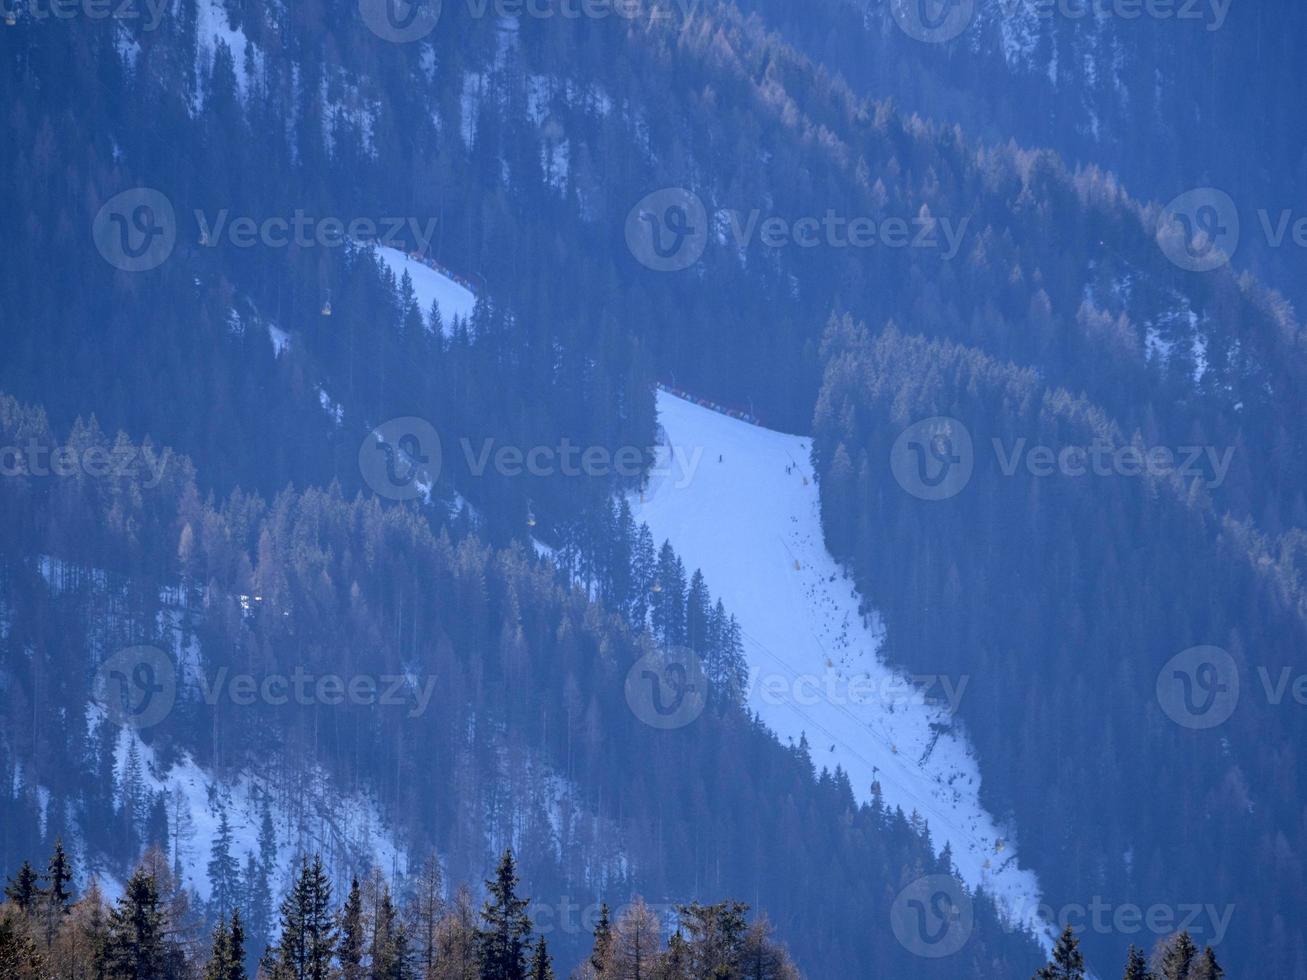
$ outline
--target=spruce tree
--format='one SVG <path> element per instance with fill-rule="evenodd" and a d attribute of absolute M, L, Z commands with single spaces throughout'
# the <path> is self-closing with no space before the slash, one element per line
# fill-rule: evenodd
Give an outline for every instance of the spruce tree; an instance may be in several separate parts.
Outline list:
<path fill-rule="evenodd" d="M 230 972 L 232 954 L 230 944 L 230 936 L 225 919 L 220 917 L 213 933 L 210 956 L 204 972 L 204 980 L 226 980 Z"/>
<path fill-rule="evenodd" d="M 224 920 L 237 904 L 240 881 L 240 866 L 231 852 L 232 834 L 225 807 L 219 804 L 219 827 L 211 846 L 211 853 L 207 868 L 207 872 L 211 886 L 210 914 Z"/>
<path fill-rule="evenodd" d="M 1123 980 L 1152 980 L 1152 976 L 1148 968 L 1147 961 L 1143 950 L 1133 945 L 1129 947 Z"/>
<path fill-rule="evenodd" d="M 594 930 L 594 938 L 592 952 L 590 958 L 590 964 L 597 974 L 603 972 L 611 942 L 611 925 L 609 908 L 605 902 L 601 904 L 599 919 Z"/>
<path fill-rule="evenodd" d="M 56 838 L 55 848 L 49 863 L 46 876 L 48 883 L 46 892 L 53 907 L 59 912 L 65 914 L 69 911 L 73 896 L 70 886 L 72 875 L 70 864 L 60 838 Z"/>
<path fill-rule="evenodd" d="M 105 951 L 105 980 L 164 980 L 167 963 L 167 953 L 165 945 L 166 915 L 160 903 L 155 877 L 139 867 L 129 880 L 123 895 L 110 913 Z"/>
<path fill-rule="evenodd" d="M 1191 970 L 1192 980 L 1221 980 L 1225 972 L 1217 961 L 1215 954 L 1211 947 L 1206 946 L 1200 960 Z"/>
<path fill-rule="evenodd" d="M 354 877 L 351 881 L 351 886 L 341 913 L 337 954 L 341 980 L 362 980 L 364 973 L 362 964 L 365 942 L 360 887 L 358 879 Z"/>
<path fill-rule="evenodd" d="M 1084 959 L 1073 931 L 1069 924 L 1064 929 L 1055 945 L 1052 962 L 1035 973 L 1035 980 L 1084 980 Z"/>
<path fill-rule="evenodd" d="M 1167 941 L 1160 958 L 1161 980 L 1188 980 L 1190 969 L 1197 957 L 1197 949 L 1187 931 L 1183 931 Z"/>
<path fill-rule="evenodd" d="M 326 980 L 330 975 L 335 943 L 335 932 L 331 907 L 331 886 L 322 865 L 320 856 L 315 856 L 311 864 L 304 859 L 297 881 L 282 903 L 281 914 L 282 933 L 273 958 L 275 980 Z"/>
<path fill-rule="evenodd" d="M 5 888 L 5 895 L 11 901 L 25 914 L 31 914 L 41 893 L 38 883 L 38 876 L 28 861 L 24 861 L 18 871 Z"/>
<path fill-rule="evenodd" d="M 480 913 L 485 926 L 477 931 L 477 946 L 482 978 L 489 980 L 526 980 L 526 961 L 525 956 L 531 925 L 525 911 L 528 901 L 516 895 L 518 881 L 511 848 L 505 851 L 498 865 L 495 878 L 486 882 L 489 897 Z"/>
<path fill-rule="evenodd" d="M 552 967 L 552 959 L 548 951 L 545 938 L 540 936 L 535 946 L 529 970 L 529 980 L 555 980 L 555 974 Z"/>
<path fill-rule="evenodd" d="M 232 914 L 228 935 L 228 947 L 229 953 L 228 972 L 221 980 L 247 980 L 247 975 L 245 967 L 246 952 L 245 930 L 239 908 L 234 908 Z"/>

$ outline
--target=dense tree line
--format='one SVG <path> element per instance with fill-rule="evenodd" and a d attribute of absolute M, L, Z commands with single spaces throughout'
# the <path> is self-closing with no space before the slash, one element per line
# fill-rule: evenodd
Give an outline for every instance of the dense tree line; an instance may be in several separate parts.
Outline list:
<path fill-rule="evenodd" d="M 1234 195 L 1245 223 L 1236 264 L 1256 270 L 1301 307 L 1302 249 L 1273 247 L 1252 224 L 1257 209 L 1266 208 L 1277 223 L 1281 208 L 1293 208 L 1303 176 L 1303 143 L 1290 107 L 1303 99 L 1296 40 L 1305 30 L 1302 7 L 1283 0 L 1241 7 L 1160 7 L 1160 16 L 1116 17 L 1129 7 L 1104 6 L 1110 15 L 1098 18 L 1090 5 L 978 2 L 972 24 L 950 44 L 919 44 L 892 21 L 891 6 L 822 0 L 799 9 L 784 0 L 741 0 L 745 13 L 757 12 L 790 43 L 862 93 L 893 101 L 900 111 L 962 126 L 973 138 L 1055 148 L 1064 158 L 1116 171 L 1136 197 L 1164 202 L 1191 188 L 1213 185 Z M 1245 166 L 1245 147 L 1255 145 L 1265 164 L 1252 170 Z M 1220 82 L 1232 76 L 1243 80 L 1239 86 Z"/>
<path fill-rule="evenodd" d="M 823 346 L 829 370 L 815 417 L 814 447 L 828 547 L 852 569 L 863 595 L 886 617 L 888 654 L 912 670 L 970 677 L 960 714 L 982 758 L 987 805 L 1016 818 L 1023 856 L 1037 867 L 1054 906 L 1075 896 L 1100 895 L 1108 902 L 1232 904 L 1237 910 L 1229 929 L 1236 948 L 1261 950 L 1254 961 L 1233 961 L 1232 976 L 1302 975 L 1303 936 L 1278 910 L 1305 900 L 1298 866 L 1307 847 L 1300 820 L 1304 718 L 1263 691 L 1260 671 L 1296 670 L 1306 633 L 1301 531 L 1271 541 L 1216 510 L 1202 475 L 1127 473 L 1036 476 L 1016 454 L 1025 447 L 1151 447 L 1147 439 L 1122 429 L 1101 407 L 1046 384 L 1038 375 L 969 348 L 906 335 L 891 325 L 875 335 L 846 317 L 832 320 Z M 1158 674 L 1172 657 L 1197 644 L 1222 647 L 1235 662 L 1244 687 L 1234 715 L 1220 728 L 1193 731 L 1165 715 L 1157 694 Z M 914 422 L 942 415 L 967 427 L 975 466 L 966 485 L 950 500 L 919 500 L 893 476 L 892 455 L 898 436 Z"/>
<path fill-rule="evenodd" d="M 378 420 L 405 413 L 434 418 L 451 438 L 492 436 L 515 445 L 649 445 L 653 435 L 652 378 L 674 374 L 681 386 L 753 407 L 776 428 L 805 429 L 822 376 L 814 317 L 839 303 L 873 324 L 894 319 L 928 335 L 972 344 L 1043 371 L 1052 383 L 1086 392 L 1125 424 L 1177 441 L 1198 428 L 1210 439 L 1247 446 L 1246 462 L 1218 492 L 1274 535 L 1306 516 L 1302 443 L 1290 406 L 1301 397 L 1305 365 L 1300 326 L 1287 306 L 1255 281 L 1225 271 L 1204 276 L 1177 273 L 1151 240 L 1156 211 L 1131 200 L 1112 176 L 1091 168 L 1073 172 L 1052 153 L 970 142 L 958 128 L 930 125 L 863 96 L 727 4 L 704 5 L 684 22 L 673 4 L 649 21 L 525 18 L 511 31 L 459 8 L 443 13 L 441 30 L 422 46 L 387 45 L 360 25 L 356 5 L 332 0 L 299 17 L 255 2 L 223 7 L 251 41 L 244 60 L 200 33 L 189 3 L 152 32 L 89 22 L 38 33 L 25 19 L 8 34 L 4 67 L 16 91 L 0 201 L 6 235 L 25 244 L 0 273 L 7 321 L 22 325 L 0 375 L 7 390 L 44 403 L 63 426 L 93 405 L 107 426 L 148 432 L 194 456 L 222 494 L 239 485 L 270 494 L 290 481 L 353 484 L 357 440 Z M 965 221 L 958 255 L 945 261 L 937 248 L 773 248 L 712 237 L 694 270 L 671 276 L 642 269 L 622 242 L 627 211 L 651 188 L 679 184 L 692 188 L 708 207 L 771 216 Z M 298 208 L 316 215 L 437 217 L 436 258 L 482 281 L 485 302 L 472 323 L 445 338 L 373 264 L 346 249 L 200 247 L 192 211 L 268 218 Z M 102 200 L 138 182 L 162 189 L 176 204 L 181 232 L 174 257 L 150 274 L 118 274 L 98 257 L 86 232 Z M 549 526 L 600 500 L 608 490 L 565 481 L 456 480 L 459 453 L 450 453 L 450 481 L 481 506 L 498 543 L 522 533 L 531 504 Z M 567 144 L 567 173 L 546 173 L 542 142 Z M 268 324 L 291 336 L 291 349 L 274 358 Z M 343 408 L 339 426 L 320 409 L 320 390 Z M 45 180 L 51 165 L 78 174 L 74 181 Z M 1201 341 L 1207 366 L 1195 382 L 1196 342 Z M 71 352 L 54 367 L 46 345 Z M 158 411 L 193 402 L 208 411 Z"/>
<path fill-rule="evenodd" d="M 0 591 L 7 629 L 0 639 L 0 848 L 5 874 L 59 833 L 75 838 L 124 879 L 144 848 L 158 847 L 173 877 L 181 814 L 147 777 L 146 750 L 155 773 L 188 755 L 217 781 L 245 773 L 260 778 L 272 808 L 291 826 L 317 820 L 309 805 L 319 782 L 365 790 L 419 855 L 438 848 L 454 880 L 468 880 L 505 845 L 522 854 L 521 875 L 535 894 L 596 896 L 614 887 L 660 902 L 687 902 L 699 895 L 738 894 L 766 912 L 806 970 L 856 962 L 875 972 L 925 968 L 893 938 L 887 909 L 898 889 L 919 875 L 953 871 L 917 815 L 857 802 L 844 772 L 816 771 L 806 743 L 784 746 L 741 707 L 730 676 L 739 670 L 735 627 L 667 547 L 658 556 L 643 627 L 599 602 L 591 588 L 520 548 L 494 549 L 455 525 L 436 532 L 416 504 L 384 507 L 374 498 L 346 499 L 337 489 L 284 491 L 271 502 L 236 491 L 221 503 L 201 495 L 190 461 L 174 457 L 156 487 L 125 478 L 0 479 L 4 507 L 22 533 L 0 548 Z M 662 732 L 640 722 L 624 698 L 628 669 L 657 646 L 717 630 L 724 656 L 707 658 L 710 683 L 726 685 L 690 727 Z M 312 674 L 412 676 L 437 679 L 438 693 L 424 712 L 407 686 L 400 705 L 206 701 L 204 687 L 227 673 L 290 674 L 298 667 Z M 93 710 L 95 669 L 113 651 L 144 642 L 166 651 L 179 669 L 176 702 L 164 720 L 131 736 Z M 245 855 L 227 843 L 219 801 L 217 831 L 203 861 L 212 889 L 208 906 L 192 905 L 202 922 L 219 921 L 239 904 L 248 945 L 273 929 L 275 842 L 270 833 Z M 975 894 L 977 929 L 965 955 L 980 969 L 1026 969 L 1035 948 L 1028 936 L 1004 931 L 991 898 Z M 41 413 L 0 402 L 1 442 L 59 443 Z M 88 423 L 78 427 L 80 446 L 113 444 Z M 554 954 L 576 957 L 576 937 L 563 935 Z"/>
<path fill-rule="evenodd" d="M 166 801 L 123 803 L 109 738 L 84 716 L 88 651 L 157 633 L 161 590 L 181 584 L 188 601 L 183 640 L 199 636 L 208 666 L 353 665 L 348 643 L 398 672 L 416 660 L 448 682 L 451 702 L 492 706 L 417 721 L 418 737 L 447 748 L 425 776 L 503 814 L 496 778 L 518 789 L 494 743 L 527 719 L 567 775 L 585 779 L 597 806 L 640 824 L 641 845 L 687 849 L 711 885 L 746 895 L 765 877 L 770 896 L 804 864 L 780 871 L 715 819 L 719 807 L 796 829 L 807 805 L 831 814 L 846 805 L 839 776 L 789 808 L 761 805 L 805 787 L 810 763 L 724 711 L 693 756 L 705 773 L 696 782 L 661 747 L 651 787 L 617 778 L 629 720 L 609 681 L 635 658 L 637 640 L 604 617 L 646 604 L 659 643 L 694 629 L 673 588 L 659 604 L 623 578 L 623 563 L 594 549 L 615 521 L 610 481 L 472 479 L 453 450 L 434 506 L 421 516 L 356 500 L 358 441 L 378 420 L 407 413 L 434 419 L 450 445 L 490 437 L 511 445 L 652 445 L 655 376 L 745 404 L 779 427 L 804 428 L 822 383 L 819 316 L 837 302 L 878 324 L 893 318 L 933 338 L 975 346 L 1088 400 L 1152 443 L 1238 445 L 1231 479 L 1211 492 L 1220 509 L 1261 529 L 1272 566 L 1295 569 L 1303 523 L 1302 332 L 1289 308 L 1251 278 L 1178 275 L 1155 250 L 1147 210 L 1096 169 L 1072 172 L 1054 154 L 983 144 L 868 100 L 727 4 L 640 22 L 525 18 L 507 38 L 496 21 L 451 8 L 428 45 L 383 44 L 359 26 L 356 3 L 315 1 L 290 8 L 230 1 L 224 14 L 253 41 L 244 58 L 201 35 L 194 6 L 182 3 L 157 31 L 88 19 L 47 31 L 25 18 L 4 36 L 9 139 L 0 145 L 0 232 L 13 246 L 0 272 L 4 388 L 45 403 L 61 430 L 94 441 L 97 425 L 147 433 L 197 460 L 198 475 L 159 496 L 113 480 L 60 486 L 54 507 L 35 510 L 22 480 L 7 489 L 26 518 L 7 525 L 6 585 L 17 626 L 5 637 L 6 767 L 49 779 L 56 815 L 78 807 L 116 819 L 86 824 L 124 862 L 166 825 Z M 317 711 L 208 713 L 184 699 L 157 747 L 193 746 L 205 762 L 232 771 L 274 737 L 299 774 L 307 758 L 378 760 L 368 776 L 387 803 L 453 846 L 464 872 L 486 861 L 477 821 L 422 781 L 397 747 L 407 728 L 343 711 L 323 730 Z M 696 269 L 670 277 L 639 268 L 621 242 L 625 215 L 645 191 L 672 183 L 692 187 L 709 207 L 797 216 L 946 217 L 969 226 L 955 261 L 924 249 L 772 249 L 711 239 Z M 437 258 L 481 281 L 482 302 L 467 323 L 427 310 L 364 249 L 209 249 L 195 240 L 191 211 L 280 216 L 298 206 L 318 214 L 439 216 Z M 176 254 L 156 272 L 125 275 L 102 262 L 86 229 L 107 197 L 137 183 L 163 189 L 182 217 Z M 860 496 L 828 508 L 837 553 L 867 555 L 883 514 Z M 988 617 L 1068 623 L 1022 563 L 1026 591 L 986 592 Z M 924 587 L 952 581 L 952 566 L 903 545 L 896 592 L 926 606 Z M 31 786 L 9 798 L 8 856 L 42 842 Z M 1024 780 L 999 748 L 1016 735 L 993 701 L 986 787 Z M 1028 833 L 1040 873 L 1056 875 L 1069 845 L 1037 818 Z M 1072 772 L 1042 782 L 1068 826 L 1087 819 Z M 964 634 L 961 608 L 939 637 L 898 626 L 899 659 Z M 570 568 L 562 583 L 522 547 L 532 523 Z M 552 174 L 539 151 L 546 130 L 567 140 L 569 169 Z M 39 569 L 55 555 L 76 587 L 56 596 Z M 664 800 L 687 800 L 697 816 L 665 831 Z M 1204 332 L 1207 368 L 1196 382 L 1190 309 Z M 738 766 L 739 753 L 786 760 L 777 769 Z M 1163 360 L 1150 353 L 1154 335 L 1179 353 Z M 1150 856 L 1148 879 L 1162 882 L 1171 869 Z M 815 837 L 831 841 L 845 833 L 828 818 Z M 268 328 L 286 332 L 291 347 L 277 355 Z M 757 784 L 722 790 L 744 767 Z M 1288 785 L 1271 809 L 1281 818 L 1293 799 Z M 1260 540 L 1240 524 L 1227 537 Z"/>
<path fill-rule="evenodd" d="M 338 902 L 320 857 L 305 858 L 281 906 L 277 939 L 259 950 L 249 950 L 239 907 L 218 921 L 205 944 L 192 923 L 187 898 L 158 852 L 149 852 L 128 879 L 118 900 L 108 903 L 94 878 L 79 898 L 68 891 L 69 869 L 61 847 L 52 859 L 47 874 L 38 878 L 26 862 L 8 885 L 0 909 L 0 971 L 7 980 L 50 980 L 57 977 L 94 977 L 103 980 L 427 980 L 552 980 L 557 975 L 545 931 L 536 936 L 511 849 L 502 854 L 479 911 L 469 888 L 462 884 L 446 896 L 438 862 L 433 862 L 410 896 L 398 898 L 378 872 L 352 879 L 343 902 Z M 766 919 L 747 920 L 748 905 L 731 901 L 706 906 L 694 902 L 677 908 L 674 923 L 664 921 L 637 895 L 614 922 L 605 904 L 597 917 L 590 952 L 571 976 L 584 980 L 693 980 L 710 976 L 728 980 L 798 980 L 799 975 L 783 946 L 776 944 Z"/>

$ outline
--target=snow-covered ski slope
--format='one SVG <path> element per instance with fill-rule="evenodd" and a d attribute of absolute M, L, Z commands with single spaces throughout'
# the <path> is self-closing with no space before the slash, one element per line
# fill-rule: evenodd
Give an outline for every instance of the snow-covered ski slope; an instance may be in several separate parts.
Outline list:
<path fill-rule="evenodd" d="M 879 782 L 886 803 L 927 819 L 936 848 L 949 842 L 958 871 L 971 888 L 983 884 L 1015 922 L 1029 925 L 1047 945 L 1048 929 L 1038 920 L 1039 886 L 1033 871 L 1019 868 L 1011 830 L 1001 829 L 979 803 L 980 772 L 964 737 L 940 727 L 950 725 L 949 701 L 965 697 L 964 678 L 938 679 L 924 692 L 878 657 L 884 630 L 877 621 L 864 622 L 855 590 L 824 546 L 807 437 L 783 434 L 728 417 L 660 390 L 657 405 L 666 440 L 647 492 L 630 501 L 638 519 L 648 524 L 657 544 L 669 539 L 689 570 L 701 569 L 711 590 L 741 622 L 751 674 L 749 704 L 784 742 L 807 736 L 816 766 L 845 768 L 858 800 L 869 800 L 873 781 Z"/>
<path fill-rule="evenodd" d="M 433 299 L 439 302 L 442 318 L 447 329 L 455 316 L 466 319 L 471 317 L 475 303 L 475 296 L 468 288 L 397 249 L 386 246 L 377 246 L 378 255 L 391 270 L 398 281 L 406 271 L 411 278 L 418 305 L 424 316 L 429 313 Z"/>

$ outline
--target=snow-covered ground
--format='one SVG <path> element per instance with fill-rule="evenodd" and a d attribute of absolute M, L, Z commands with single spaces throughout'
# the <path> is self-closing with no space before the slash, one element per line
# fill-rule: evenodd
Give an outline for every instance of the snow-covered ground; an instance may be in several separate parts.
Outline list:
<path fill-rule="evenodd" d="M 206 870 L 213 840 L 217 837 L 221 811 L 226 813 L 232 836 L 231 853 L 244 873 L 247 854 L 257 855 L 263 797 L 267 794 L 277 845 L 276 869 L 271 884 L 277 902 L 290 884 L 304 855 L 320 854 L 328 870 L 338 881 L 376 866 L 392 881 L 408 872 L 406 852 L 372 800 L 357 793 L 344 793 L 323 770 L 312 771 L 298 786 L 292 797 L 266 781 L 246 774 L 227 780 L 216 779 L 185 754 L 165 769 L 157 760 L 154 751 L 130 728 L 121 729 L 116 753 L 119 778 L 126 769 L 129 753 L 135 748 L 145 790 L 166 795 L 171 833 L 175 836 L 179 822 L 185 829 L 181 840 L 169 840 L 169 858 L 179 857 L 185 886 L 207 901 L 212 887 Z M 121 891 L 121 883 L 89 856 L 81 866 L 99 877 L 106 896 L 113 900 Z M 102 709 L 94 704 L 88 707 L 90 723 L 98 722 Z"/>
<path fill-rule="evenodd" d="M 949 842 L 959 872 L 970 886 L 984 885 L 1015 921 L 1028 925 L 1048 944 L 1048 928 L 1038 920 L 1039 886 L 1033 871 L 1018 868 L 1012 828 L 1001 828 L 979 803 L 980 772 L 966 739 L 950 729 L 949 703 L 965 697 L 965 678 L 937 680 L 923 692 L 878 657 L 884 628 L 858 614 L 859 597 L 824 545 L 807 438 L 779 433 L 722 415 L 662 391 L 658 395 L 659 419 L 677 459 L 699 462 L 665 464 L 671 450 L 662 448 L 666 476 L 652 480 L 647 493 L 630 501 L 638 519 L 648 524 L 658 544 L 668 538 L 690 571 L 702 569 L 709 587 L 741 622 L 751 672 L 750 705 L 783 741 L 807 736 L 817 766 L 845 768 L 859 801 L 870 799 L 872 782 L 879 782 L 885 802 L 926 818 L 937 849 Z"/>
<path fill-rule="evenodd" d="M 469 289 L 420 262 L 414 260 L 400 250 L 386 246 L 377 246 L 377 253 L 394 274 L 397 280 L 402 278 L 404 271 L 409 273 L 419 306 L 424 316 L 429 313 L 433 299 L 438 301 L 446 330 L 450 327 L 455 316 L 466 319 L 470 318 L 475 304 L 475 296 Z"/>

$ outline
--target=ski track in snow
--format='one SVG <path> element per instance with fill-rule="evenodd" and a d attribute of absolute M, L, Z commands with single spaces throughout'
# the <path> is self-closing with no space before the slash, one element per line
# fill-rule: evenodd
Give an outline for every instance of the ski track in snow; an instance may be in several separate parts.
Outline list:
<path fill-rule="evenodd" d="M 447 331 L 451 325 L 454 315 L 467 320 L 471 317 L 476 298 L 470 290 L 426 265 L 412 259 L 402 251 L 391 247 L 378 245 L 376 249 L 379 256 L 391 270 L 398 281 L 407 271 L 412 281 L 419 308 L 424 316 L 429 314 L 433 298 L 439 302 L 442 317 Z"/>
<path fill-rule="evenodd" d="M 947 698 L 961 687 L 960 677 L 924 689 L 912 686 L 905 673 L 890 667 L 878 656 L 885 631 L 874 614 L 864 623 L 855 589 L 824 546 L 807 437 L 782 434 L 740 421 L 660 391 L 657 411 L 667 439 L 648 490 L 630 501 L 637 519 L 647 523 L 657 544 L 668 538 L 689 570 L 701 569 L 711 590 L 740 621 L 750 670 L 749 705 L 782 740 L 796 743 L 805 732 L 817 767 L 844 767 L 858 801 L 869 801 L 873 781 L 879 781 L 885 803 L 926 818 L 936 849 L 949 842 L 958 872 L 970 887 L 984 886 L 1014 922 L 1030 927 L 1045 945 L 1052 947 L 1048 927 L 1039 919 L 1040 891 L 1034 872 L 1017 866 L 1015 840 L 980 806 L 980 769 L 963 735 L 931 728 L 951 722 Z"/>

